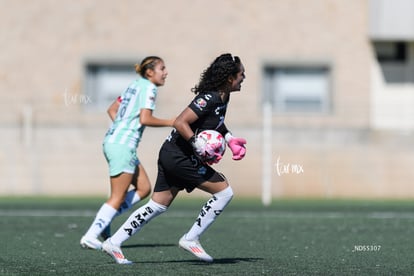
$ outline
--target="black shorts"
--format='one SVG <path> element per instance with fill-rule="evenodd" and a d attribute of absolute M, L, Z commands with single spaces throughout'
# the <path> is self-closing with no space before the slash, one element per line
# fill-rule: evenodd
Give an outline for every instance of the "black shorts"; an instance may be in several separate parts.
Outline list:
<path fill-rule="evenodd" d="M 158 163 L 158 174 L 154 189 L 154 192 L 159 192 L 171 189 L 173 186 L 180 190 L 184 189 L 188 192 L 192 191 L 198 186 L 206 181 L 215 182 L 220 182 L 225 181 L 225 178 L 211 167 L 201 162 L 197 159 L 193 153 L 183 149 L 167 141 L 160 149 Z"/>

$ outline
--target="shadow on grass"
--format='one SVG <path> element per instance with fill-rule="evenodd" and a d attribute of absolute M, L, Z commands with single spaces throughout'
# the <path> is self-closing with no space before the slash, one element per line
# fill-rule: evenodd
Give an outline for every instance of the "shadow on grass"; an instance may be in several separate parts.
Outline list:
<path fill-rule="evenodd" d="M 145 248 L 162 247 L 172 247 L 179 246 L 176 244 L 165 244 L 160 243 L 156 244 L 137 244 L 123 245 L 122 248 Z"/>
<path fill-rule="evenodd" d="M 152 261 L 140 261 L 137 263 L 146 263 L 150 264 L 165 263 L 188 263 L 194 265 L 199 265 L 230 264 L 234 264 L 244 262 L 255 262 L 263 260 L 263 258 L 217 258 L 211 263 L 203 262 L 203 261 L 196 259 L 183 260 L 157 261 L 156 260 Z M 122 248 L 145 248 L 166 247 L 178 247 L 178 245 L 177 244 L 165 243 L 151 243 L 147 244 L 131 244 L 122 246 Z"/>
<path fill-rule="evenodd" d="M 256 262 L 264 259 L 262 258 L 222 258 L 220 259 L 214 259 L 214 262 L 212 263 L 221 264 L 231 264 L 243 262 Z"/>
<path fill-rule="evenodd" d="M 242 262 L 256 262 L 264 259 L 262 258 L 219 258 L 221 259 L 216 259 L 211 263 L 204 262 L 200 260 L 195 259 L 187 260 L 180 260 L 160 261 L 144 261 L 139 263 L 146 263 L 150 264 L 150 263 L 154 264 L 159 263 L 188 263 L 194 265 L 204 265 L 225 264 L 234 264 Z"/>

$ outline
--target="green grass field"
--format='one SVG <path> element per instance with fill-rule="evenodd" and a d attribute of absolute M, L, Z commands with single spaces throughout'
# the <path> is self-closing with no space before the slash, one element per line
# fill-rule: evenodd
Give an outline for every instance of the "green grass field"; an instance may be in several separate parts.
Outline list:
<path fill-rule="evenodd" d="M 118 265 L 108 256 L 101 252 L 81 249 L 79 245 L 80 238 L 91 222 L 103 199 L 38 198 L 0 198 L 0 226 L 1 240 L 0 275 L 412 275 L 414 271 L 413 233 L 414 229 L 414 203 L 407 201 L 387 201 L 281 200 L 268 207 L 262 207 L 259 201 L 235 199 L 202 238 L 201 242 L 208 253 L 215 258 L 215 263 L 209 264 L 198 261 L 190 254 L 178 248 L 177 243 L 182 234 L 191 226 L 205 200 L 178 198 L 167 212 L 150 223 L 139 233 L 126 242 L 123 251 L 127 258 L 135 262 L 132 266 Z M 120 225 L 129 214 L 124 214 L 113 221 L 113 229 Z"/>

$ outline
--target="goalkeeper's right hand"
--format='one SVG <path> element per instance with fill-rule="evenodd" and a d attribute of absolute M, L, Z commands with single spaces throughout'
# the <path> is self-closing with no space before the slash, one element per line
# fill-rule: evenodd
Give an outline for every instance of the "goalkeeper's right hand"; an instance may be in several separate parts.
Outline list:
<path fill-rule="evenodd" d="M 206 145 L 206 141 L 197 137 L 194 135 L 189 139 L 189 143 L 192 145 L 194 152 L 199 159 L 203 161 L 205 159 L 206 155 L 206 151 L 205 149 Z"/>
<path fill-rule="evenodd" d="M 192 137 L 191 137 L 189 141 L 193 148 L 193 150 L 196 155 L 202 162 L 207 164 L 210 165 L 218 163 L 222 158 L 222 155 L 216 152 L 216 148 L 213 146 L 207 143 L 204 139 L 194 136 Z"/>

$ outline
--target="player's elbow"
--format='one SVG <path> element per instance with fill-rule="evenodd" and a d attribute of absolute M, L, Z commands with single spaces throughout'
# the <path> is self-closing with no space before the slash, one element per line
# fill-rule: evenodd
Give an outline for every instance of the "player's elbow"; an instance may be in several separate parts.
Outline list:
<path fill-rule="evenodd" d="M 175 120 L 173 124 L 173 126 L 176 130 L 180 131 L 183 127 L 183 126 L 189 124 L 180 116 L 178 116 Z"/>
<path fill-rule="evenodd" d="M 155 124 L 154 117 L 153 119 L 152 115 L 146 114 L 141 114 L 140 119 L 140 124 L 144 126 L 154 126 Z"/>
<path fill-rule="evenodd" d="M 139 117 L 140 124 L 144 126 L 151 126 L 155 124 L 156 122 L 154 121 L 156 121 L 152 114 L 152 110 L 148 109 L 141 109 Z"/>
<path fill-rule="evenodd" d="M 110 118 L 114 118 L 116 115 L 116 110 L 112 109 L 113 108 L 108 108 L 107 113 L 108 114 Z"/>
<path fill-rule="evenodd" d="M 150 123 L 149 122 L 148 118 L 144 117 L 140 117 L 140 124 L 144 126 L 146 126 Z"/>
<path fill-rule="evenodd" d="M 112 110 L 108 110 L 107 112 L 111 120 L 114 121 L 116 117 L 116 113 L 117 114 L 115 110 L 115 112 Z"/>

